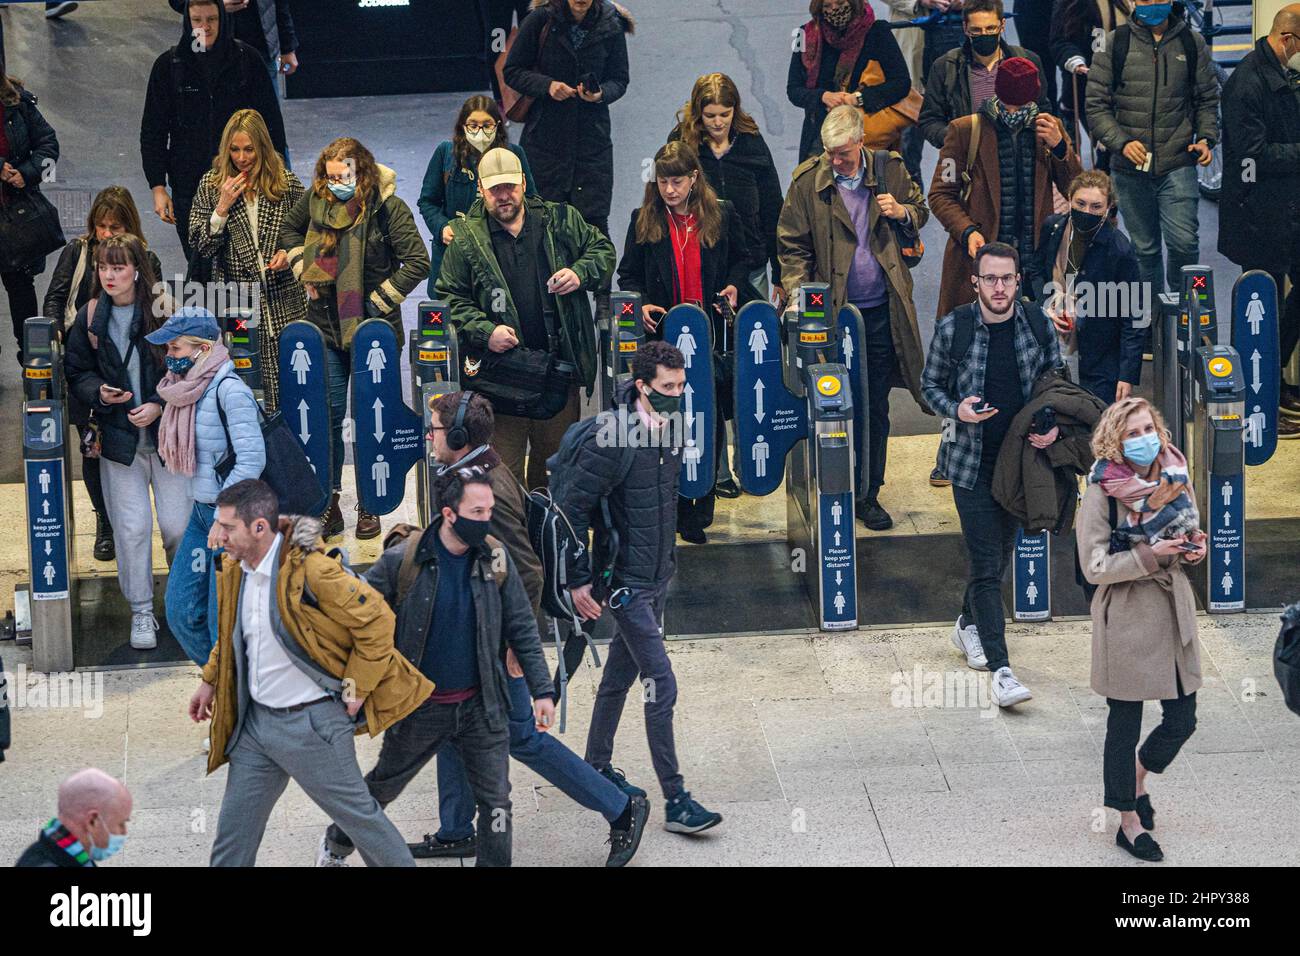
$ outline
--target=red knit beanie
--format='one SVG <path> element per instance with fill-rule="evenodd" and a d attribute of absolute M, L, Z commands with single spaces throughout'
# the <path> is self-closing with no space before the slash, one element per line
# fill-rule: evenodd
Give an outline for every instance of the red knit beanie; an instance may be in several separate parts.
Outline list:
<path fill-rule="evenodd" d="M 995 78 L 995 93 L 1001 102 L 1009 107 L 1018 108 L 1037 101 L 1041 91 L 1041 79 L 1038 68 L 1029 59 L 1021 57 L 1012 57 L 1000 61 Z"/>

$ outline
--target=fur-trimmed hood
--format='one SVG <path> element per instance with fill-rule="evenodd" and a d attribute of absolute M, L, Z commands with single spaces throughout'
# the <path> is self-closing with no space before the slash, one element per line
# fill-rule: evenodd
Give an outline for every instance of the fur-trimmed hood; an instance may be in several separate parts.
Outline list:
<path fill-rule="evenodd" d="M 595 6 L 599 8 L 606 7 L 611 8 L 616 15 L 621 19 L 624 31 L 631 36 L 635 31 L 635 21 L 629 11 L 623 6 L 610 0 L 596 0 Z M 532 0 L 531 6 L 533 10 L 550 7 L 550 0 Z"/>
<path fill-rule="evenodd" d="M 301 515 L 290 515 L 280 517 L 278 530 L 290 547 L 298 549 L 305 554 L 324 550 L 324 543 L 321 536 L 322 524 L 319 518 Z"/>

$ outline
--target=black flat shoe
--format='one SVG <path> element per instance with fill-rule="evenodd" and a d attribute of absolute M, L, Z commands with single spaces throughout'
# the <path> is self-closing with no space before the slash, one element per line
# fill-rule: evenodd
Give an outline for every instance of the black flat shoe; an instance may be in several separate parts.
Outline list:
<path fill-rule="evenodd" d="M 444 842 L 432 834 L 426 834 L 423 841 L 416 843 L 407 843 L 413 857 L 417 859 L 456 858 L 470 858 L 477 856 L 477 843 L 476 836 L 472 835 L 465 839 L 448 842 Z"/>
<path fill-rule="evenodd" d="M 717 481 L 714 488 L 714 492 L 717 497 L 728 499 L 735 499 L 741 497 L 741 491 L 734 480 L 730 477 Z"/>
<path fill-rule="evenodd" d="M 1150 801 L 1149 795 L 1145 794 L 1137 797 L 1136 801 L 1135 810 L 1138 815 L 1141 824 L 1145 830 L 1153 830 L 1155 813 Z"/>
<path fill-rule="evenodd" d="M 700 545 L 707 543 L 707 538 L 705 534 L 702 530 L 690 529 L 692 530 L 680 530 L 679 533 L 683 540 L 689 543 Z"/>
<path fill-rule="evenodd" d="M 1159 862 L 1163 860 L 1163 853 L 1158 843 L 1147 833 L 1140 834 L 1135 841 L 1130 842 L 1121 827 L 1117 832 L 1116 839 L 1116 844 L 1136 858 L 1148 862 Z"/>

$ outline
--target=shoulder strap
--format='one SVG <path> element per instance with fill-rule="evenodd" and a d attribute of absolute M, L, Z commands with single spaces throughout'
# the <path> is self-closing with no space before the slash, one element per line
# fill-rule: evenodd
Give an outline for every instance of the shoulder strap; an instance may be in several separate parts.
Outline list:
<path fill-rule="evenodd" d="M 961 175 L 963 184 L 959 196 L 964 204 L 968 200 L 973 186 L 972 172 L 977 162 L 981 131 L 981 113 L 977 110 L 971 114 L 970 138 L 968 143 L 965 167 Z"/>
<path fill-rule="evenodd" d="M 958 307 L 954 314 L 954 332 L 949 354 L 950 372 L 948 387 L 950 395 L 955 392 L 960 366 L 973 343 L 975 323 L 973 310 L 968 306 Z"/>
<path fill-rule="evenodd" d="M 426 529 L 422 528 L 408 535 L 406 539 L 403 554 L 398 573 L 394 611 L 398 610 L 404 602 L 420 571 L 415 564 L 415 556 Z"/>
<path fill-rule="evenodd" d="M 1110 86 L 1112 93 L 1122 84 L 1124 64 L 1127 56 L 1131 40 L 1131 30 L 1128 24 L 1123 24 L 1115 28 L 1113 42 L 1112 69 L 1111 73 Z"/>
<path fill-rule="evenodd" d="M 1198 53 L 1190 22 L 1178 34 L 1184 50 L 1186 61 L 1186 101 L 1190 112 L 1196 88 L 1196 78 L 1198 63 Z M 1189 117 L 1193 123 L 1193 130 L 1195 133 L 1194 117 Z"/>
<path fill-rule="evenodd" d="M 1049 343 L 1051 332 L 1046 314 L 1037 305 L 1025 304 L 1026 317 L 1040 350 L 1046 351 Z"/>

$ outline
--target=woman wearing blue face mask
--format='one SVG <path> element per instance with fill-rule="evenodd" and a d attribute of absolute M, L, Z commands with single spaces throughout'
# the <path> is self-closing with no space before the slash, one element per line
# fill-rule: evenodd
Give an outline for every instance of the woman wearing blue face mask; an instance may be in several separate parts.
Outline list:
<path fill-rule="evenodd" d="M 1116 844 L 1141 860 L 1160 861 L 1164 853 L 1148 832 L 1154 828 L 1155 812 L 1145 785 L 1148 773 L 1163 773 L 1195 729 L 1196 693 L 1202 682 L 1194 596 L 1182 567 L 1204 560 L 1207 535 L 1188 520 L 1185 501 L 1194 501 L 1183 455 L 1172 445 L 1160 414 L 1145 399 L 1129 397 L 1107 408 L 1094 430 L 1092 446 L 1097 459 L 1079 510 L 1076 531 L 1079 558 L 1086 579 L 1098 587 L 1090 608 L 1093 624 L 1091 687 L 1107 699 L 1109 711 L 1104 751 L 1104 804 L 1120 812 Z M 1160 700 L 1163 718 L 1139 748 L 1143 701 Z"/>
<path fill-rule="evenodd" d="M 344 458 L 343 424 L 351 371 L 350 349 L 357 326 L 369 318 L 383 318 L 393 326 L 400 349 L 404 340 L 401 307 L 404 300 L 430 272 L 430 258 L 409 206 L 396 195 L 396 171 L 377 163 L 369 150 L 356 139 L 343 137 L 326 146 L 317 161 L 312 184 L 284 220 L 278 245 L 287 252 L 289 265 L 308 296 L 308 319 L 319 327 L 324 338 L 333 435 L 333 495 L 322 524 L 325 538 L 344 533 L 344 522 L 339 504 Z M 378 538 L 381 528 L 379 518 L 365 512 L 358 503 L 357 539 Z"/>
<path fill-rule="evenodd" d="M 221 490 L 242 480 L 260 477 L 266 461 L 257 405 L 251 390 L 236 374 L 214 316 L 204 308 L 188 307 L 179 310 L 159 329 L 145 338 L 154 345 L 165 346 L 167 372 L 157 389 L 166 403 L 158 430 L 158 450 L 169 471 L 190 478 L 193 500 L 189 521 L 169 573 L 165 600 L 167 621 L 174 637 L 192 660 L 201 665 L 207 662 L 217 631 L 215 578 L 213 564 L 217 549 L 215 531 L 215 502 Z M 223 480 L 217 473 L 217 465 L 233 450 L 235 463 Z"/>

